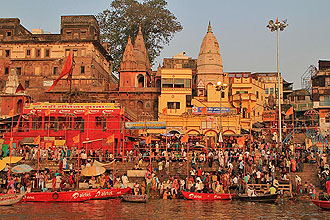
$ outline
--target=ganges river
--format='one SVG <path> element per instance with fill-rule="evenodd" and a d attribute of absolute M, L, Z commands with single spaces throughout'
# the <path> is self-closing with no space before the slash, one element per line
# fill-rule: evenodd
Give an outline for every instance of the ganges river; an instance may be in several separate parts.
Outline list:
<path fill-rule="evenodd" d="M 110 200 L 89 201 L 82 203 L 32 203 L 18 204 L 8 207 L 0 207 L 0 219 L 22 219 L 26 220 L 37 219 L 49 220 L 70 219 L 118 219 L 123 220 L 130 219 L 139 219 L 146 220 L 148 219 L 167 220 L 171 219 L 176 220 L 199 219 L 204 220 L 215 219 L 219 220 L 226 219 L 305 219 L 330 219 L 330 211 L 324 211 L 315 206 L 309 201 L 297 201 L 299 202 L 288 201 L 278 204 L 266 204 L 235 201 L 214 201 L 210 202 L 200 201 L 176 200 L 157 200 L 159 199 L 150 200 L 147 204 L 122 202 L 118 199 Z"/>

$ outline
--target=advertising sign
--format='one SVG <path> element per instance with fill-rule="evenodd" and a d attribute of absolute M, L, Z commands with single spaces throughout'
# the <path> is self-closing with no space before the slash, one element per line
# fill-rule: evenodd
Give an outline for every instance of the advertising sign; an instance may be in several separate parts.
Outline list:
<path fill-rule="evenodd" d="M 220 114 L 220 111 L 221 113 L 221 114 L 225 113 L 229 113 L 230 111 L 230 107 L 221 107 L 221 111 L 220 110 L 220 107 L 207 107 L 207 114 Z M 202 108 L 204 107 L 193 107 L 192 110 L 192 114 L 202 114 Z"/>
<path fill-rule="evenodd" d="M 125 128 L 128 129 L 165 129 L 166 127 L 166 122 L 125 122 Z"/>

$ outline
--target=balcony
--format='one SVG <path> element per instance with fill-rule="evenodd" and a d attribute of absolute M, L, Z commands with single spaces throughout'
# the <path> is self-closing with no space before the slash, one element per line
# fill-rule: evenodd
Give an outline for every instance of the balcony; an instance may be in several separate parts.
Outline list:
<path fill-rule="evenodd" d="M 317 101 L 313 102 L 314 109 L 315 108 L 330 108 L 330 101 Z"/>

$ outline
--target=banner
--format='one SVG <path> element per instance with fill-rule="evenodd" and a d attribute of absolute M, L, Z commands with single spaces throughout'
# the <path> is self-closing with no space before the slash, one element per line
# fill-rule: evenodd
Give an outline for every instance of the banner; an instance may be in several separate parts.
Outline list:
<path fill-rule="evenodd" d="M 166 122 L 125 122 L 125 129 L 166 129 Z"/>
<path fill-rule="evenodd" d="M 220 107 L 207 107 L 206 110 L 207 111 L 203 114 L 220 114 L 220 111 L 221 113 L 221 114 L 225 113 L 229 113 L 230 111 L 230 107 L 221 107 L 221 111 L 220 110 Z M 205 107 L 193 107 L 192 110 L 192 114 L 202 114 L 204 110 L 205 112 Z"/>

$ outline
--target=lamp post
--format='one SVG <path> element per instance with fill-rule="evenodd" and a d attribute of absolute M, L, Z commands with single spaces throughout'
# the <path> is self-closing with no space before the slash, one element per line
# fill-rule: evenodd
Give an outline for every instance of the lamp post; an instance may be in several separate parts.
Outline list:
<path fill-rule="evenodd" d="M 281 120 L 281 101 L 280 90 L 281 92 L 280 83 L 280 72 L 279 53 L 279 31 L 284 31 L 284 29 L 288 26 L 287 21 L 288 20 L 284 20 L 281 22 L 279 22 L 277 17 L 275 24 L 273 20 L 270 20 L 268 25 L 266 27 L 270 29 L 271 32 L 277 31 L 277 64 L 278 90 L 278 113 L 279 117 L 278 121 L 279 127 L 279 136 L 278 140 L 279 145 L 281 144 L 282 140 L 282 125 Z"/>
<path fill-rule="evenodd" d="M 220 109 L 219 113 L 220 119 L 220 129 L 219 136 L 220 134 L 222 138 L 222 91 L 226 89 L 227 88 L 227 84 L 225 83 L 220 82 L 222 81 L 218 81 L 216 85 L 216 91 L 220 91 Z"/>

